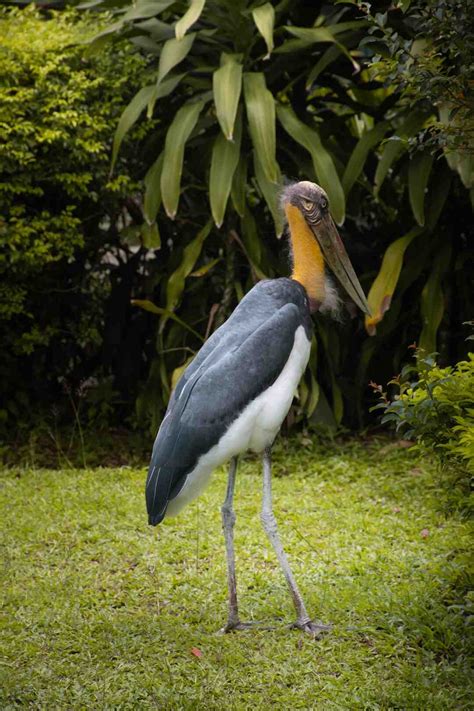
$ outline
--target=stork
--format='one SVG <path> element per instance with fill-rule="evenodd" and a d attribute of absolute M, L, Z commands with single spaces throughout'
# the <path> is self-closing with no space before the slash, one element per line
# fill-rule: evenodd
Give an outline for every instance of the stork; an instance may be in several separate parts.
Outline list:
<path fill-rule="evenodd" d="M 337 293 L 327 272 L 328 267 L 350 297 L 364 312 L 369 313 L 367 301 L 330 214 L 327 195 L 321 187 L 308 180 L 289 185 L 284 189 L 281 202 L 287 219 L 292 258 L 292 277 L 259 281 L 245 296 L 225 323 L 211 335 L 181 377 L 172 395 L 154 444 L 146 485 L 146 498 L 149 522 L 153 526 L 161 522 L 165 516 L 174 516 L 203 490 L 216 467 L 230 461 L 226 495 L 221 511 L 227 559 L 228 597 L 228 619 L 223 631 L 240 630 L 249 626 L 240 621 L 237 597 L 233 531 L 235 522 L 233 501 L 238 455 L 249 450 L 263 455 L 263 495 L 261 521 L 282 568 L 296 609 L 297 618 L 294 626 L 314 636 L 321 631 L 321 626 L 311 620 L 293 575 L 281 542 L 272 508 L 271 473 L 271 446 L 292 403 L 295 391 L 309 360 L 312 331 L 311 314 L 319 310 L 334 311 L 337 307 Z"/>

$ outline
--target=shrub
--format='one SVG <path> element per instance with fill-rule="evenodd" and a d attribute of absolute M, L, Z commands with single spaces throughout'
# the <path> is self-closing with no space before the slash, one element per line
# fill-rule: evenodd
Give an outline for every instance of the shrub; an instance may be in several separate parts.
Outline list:
<path fill-rule="evenodd" d="M 114 180 L 109 180 L 111 144 L 116 123 L 137 82 L 141 82 L 146 63 L 137 53 L 131 55 L 120 44 L 96 56 L 85 57 L 83 42 L 97 30 L 97 19 L 65 12 L 42 15 L 32 8 L 3 10 L 0 15 L 2 42 L 0 53 L 0 267 L 0 326 L 2 330 L 2 347 L 0 355 L 0 386 L 5 397 L 1 417 L 11 430 L 16 418 L 28 419 L 28 411 L 39 403 L 51 402 L 59 395 L 61 379 L 77 383 L 85 377 L 105 377 L 101 352 L 106 316 L 113 290 L 113 260 L 106 255 L 120 247 L 117 219 L 132 220 L 126 211 L 126 202 L 138 185 L 134 177 L 139 167 L 135 154 L 125 147 Z M 143 136 L 143 128 L 135 130 L 135 141 Z"/>
<path fill-rule="evenodd" d="M 416 439 L 421 445 L 434 450 L 442 460 L 451 462 L 474 475 L 474 353 L 469 353 L 467 359 L 458 363 L 453 367 L 439 368 L 433 356 L 419 358 L 418 369 L 407 365 L 400 375 L 390 382 L 398 389 L 398 393 L 390 399 L 379 385 L 374 387 L 383 401 L 375 407 L 383 410 L 382 423 L 390 423 L 406 437 Z"/>

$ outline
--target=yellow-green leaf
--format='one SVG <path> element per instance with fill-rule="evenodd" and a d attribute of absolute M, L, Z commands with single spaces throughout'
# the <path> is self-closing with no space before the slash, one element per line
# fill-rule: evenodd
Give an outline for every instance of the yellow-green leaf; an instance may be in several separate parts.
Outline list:
<path fill-rule="evenodd" d="M 425 212 L 424 207 L 426 190 L 433 162 L 433 156 L 426 152 L 418 152 L 410 162 L 409 166 L 408 175 L 409 198 L 413 213 L 417 223 L 422 227 L 425 223 Z"/>
<path fill-rule="evenodd" d="M 244 78 L 244 94 L 251 138 L 254 147 L 267 180 L 272 183 L 277 183 L 279 170 L 276 160 L 275 104 L 273 96 L 266 86 L 264 75 L 260 73 L 245 73 Z"/>
<path fill-rule="evenodd" d="M 403 261 L 404 254 L 406 249 L 415 237 L 423 231 L 421 227 L 415 227 L 404 236 L 394 241 L 387 249 L 383 258 L 381 267 L 370 289 L 367 299 L 371 312 L 371 316 L 365 316 L 365 326 L 369 335 L 375 335 L 376 331 L 376 326 L 383 318 L 384 314 L 390 307 L 393 294 L 397 285 Z"/>
<path fill-rule="evenodd" d="M 346 198 L 362 171 L 369 153 L 371 149 L 381 141 L 387 131 L 389 126 L 388 122 L 385 121 L 378 124 L 372 129 L 362 135 L 358 141 L 348 161 L 342 180 L 342 185 Z"/>
<path fill-rule="evenodd" d="M 160 184 L 164 155 L 163 151 L 149 169 L 144 179 L 145 188 L 144 203 L 144 209 L 145 217 L 148 223 L 151 223 L 155 221 L 161 202 L 161 189 Z"/>
<path fill-rule="evenodd" d="M 291 108 L 287 106 L 278 105 L 277 110 L 278 118 L 283 127 L 292 138 L 310 153 L 318 182 L 328 195 L 331 212 L 338 225 L 342 224 L 345 217 L 345 198 L 343 189 L 335 166 L 332 157 L 324 147 L 317 132 L 299 120 Z"/>
<path fill-rule="evenodd" d="M 205 0 L 191 0 L 189 8 L 176 24 L 175 29 L 176 39 L 181 40 L 184 36 L 189 28 L 199 19 L 205 5 Z"/>
<path fill-rule="evenodd" d="M 139 90 L 124 110 L 119 120 L 115 134 L 113 144 L 111 169 L 113 169 L 115 164 L 118 152 L 121 144 L 126 134 L 138 119 L 140 115 L 147 105 L 153 93 L 154 89 L 154 85 L 148 85 Z"/>
<path fill-rule="evenodd" d="M 241 91 L 242 77 L 242 66 L 233 57 L 229 56 L 220 68 L 213 73 L 213 91 L 217 117 L 222 130 L 225 136 L 228 140 L 232 140 L 235 120 Z"/>
<path fill-rule="evenodd" d="M 232 141 L 226 139 L 222 132 L 219 133 L 214 143 L 211 160 L 209 191 L 211 210 L 212 215 L 217 227 L 221 226 L 223 222 L 227 204 L 231 189 L 234 173 L 238 165 L 240 153 L 241 133 L 241 120 L 239 116 L 236 123 L 235 139 Z"/>
<path fill-rule="evenodd" d="M 171 38 L 164 43 L 163 48 L 160 55 L 158 71 L 158 84 L 160 84 L 168 73 L 187 56 L 191 48 L 195 38 L 195 33 L 186 36 L 179 40 L 175 38 Z"/>
<path fill-rule="evenodd" d="M 193 271 L 188 275 L 191 277 L 199 278 L 205 275 L 215 266 L 223 259 L 219 257 L 212 260 L 204 265 L 198 269 Z"/>
<path fill-rule="evenodd" d="M 183 255 L 181 262 L 177 269 L 171 274 L 168 280 L 166 292 L 166 310 L 172 313 L 180 301 L 183 292 L 186 278 L 192 271 L 201 252 L 203 244 L 211 229 L 213 221 L 209 220 L 207 224 L 200 231 L 196 237 L 184 248 Z"/>
<path fill-rule="evenodd" d="M 138 300 L 134 299 L 131 302 L 133 306 L 137 306 L 149 312 L 172 319 L 195 336 L 202 341 L 204 341 L 204 339 L 201 335 L 185 322 L 174 314 L 174 313 L 156 305 L 152 302 L 148 300 Z"/>
<path fill-rule="evenodd" d="M 152 223 L 144 222 L 141 228 L 141 232 L 142 236 L 143 246 L 148 249 L 160 249 L 161 245 L 161 240 L 157 223 L 155 222 Z"/>
<path fill-rule="evenodd" d="M 317 381 L 312 373 L 310 373 L 311 386 L 309 392 L 309 397 L 305 405 L 306 418 L 310 418 L 314 412 L 318 403 L 320 391 L 318 382 Z M 342 412 L 341 415 L 342 418 Z"/>
<path fill-rule="evenodd" d="M 203 106 L 203 101 L 189 102 L 179 109 L 168 129 L 165 142 L 164 157 L 160 183 L 163 203 L 168 216 L 174 219 L 178 208 L 183 161 L 185 144 L 194 128 Z"/>
<path fill-rule="evenodd" d="M 267 54 L 265 59 L 269 58 L 274 46 L 273 38 L 273 34 L 275 18 L 275 10 L 271 3 L 268 2 L 252 10 L 252 16 L 256 26 L 265 41 L 267 48 Z"/>
<path fill-rule="evenodd" d="M 282 237 L 284 226 L 282 212 L 279 205 L 279 194 L 281 187 L 281 175 L 278 169 L 277 178 L 277 182 L 270 182 L 267 177 L 260 161 L 260 157 L 256 151 L 254 153 L 254 169 L 258 185 L 262 193 L 273 218 L 275 225 L 275 229 L 277 238 Z"/>
<path fill-rule="evenodd" d="M 174 390 L 179 380 L 186 369 L 190 364 L 194 360 L 195 354 L 194 354 L 187 358 L 184 364 L 174 369 L 171 378 L 171 390 Z"/>
<path fill-rule="evenodd" d="M 231 191 L 231 195 L 234 208 L 241 218 L 244 216 L 245 210 L 245 203 L 247 179 L 247 158 L 241 154 L 237 167 L 234 173 Z"/>

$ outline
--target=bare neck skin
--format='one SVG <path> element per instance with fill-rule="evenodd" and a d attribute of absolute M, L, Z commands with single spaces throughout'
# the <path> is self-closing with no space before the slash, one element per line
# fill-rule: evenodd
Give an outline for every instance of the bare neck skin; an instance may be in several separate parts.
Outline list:
<path fill-rule="evenodd" d="M 320 248 L 310 228 L 307 224 L 299 209 L 290 204 L 286 206 L 285 211 L 289 226 L 293 257 L 293 269 L 291 278 L 302 284 L 308 295 L 311 312 L 316 311 L 325 298 L 325 278 L 324 259 Z"/>

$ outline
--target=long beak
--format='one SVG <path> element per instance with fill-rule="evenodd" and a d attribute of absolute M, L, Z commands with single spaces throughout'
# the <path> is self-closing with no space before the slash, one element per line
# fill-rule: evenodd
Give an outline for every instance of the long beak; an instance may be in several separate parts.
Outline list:
<path fill-rule="evenodd" d="M 315 225 L 311 225 L 312 230 L 316 237 L 321 248 L 326 261 L 331 270 L 354 302 L 364 312 L 370 316 L 371 312 L 365 296 L 348 256 L 333 220 L 329 213 Z"/>

